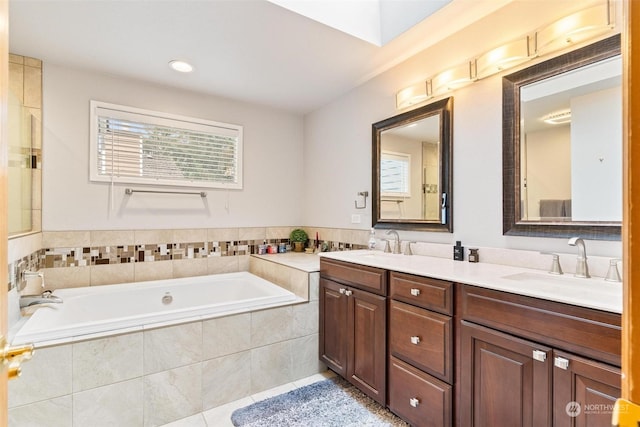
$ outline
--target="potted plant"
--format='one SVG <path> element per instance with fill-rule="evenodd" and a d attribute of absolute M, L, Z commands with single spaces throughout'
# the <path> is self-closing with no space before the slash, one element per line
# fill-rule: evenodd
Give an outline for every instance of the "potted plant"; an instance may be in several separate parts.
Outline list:
<path fill-rule="evenodd" d="M 290 234 L 290 241 L 294 246 L 294 252 L 302 252 L 305 244 L 308 239 L 307 233 L 302 229 L 294 229 Z"/>

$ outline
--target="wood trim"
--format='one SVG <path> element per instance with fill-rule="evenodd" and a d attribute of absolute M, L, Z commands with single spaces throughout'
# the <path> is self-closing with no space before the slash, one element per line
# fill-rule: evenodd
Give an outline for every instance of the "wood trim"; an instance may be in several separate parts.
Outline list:
<path fill-rule="evenodd" d="M 640 44 L 640 2 L 626 0 L 625 5 L 626 29 L 623 40 L 623 58 L 624 62 L 623 73 L 623 172 L 623 254 L 624 272 L 623 285 L 624 289 L 622 327 L 622 397 L 636 404 L 640 404 L 640 336 L 637 332 L 640 328 L 640 312 L 636 302 L 634 315 L 634 295 L 640 294 L 640 263 L 633 261 L 640 257 L 640 199 L 640 147 L 640 100 L 637 94 L 640 83 L 640 55 L 636 52 Z M 640 301 L 640 296 L 636 296 L 636 300 Z"/>
<path fill-rule="evenodd" d="M 8 73 L 8 1 L 0 0 L 0 7 L 0 210 L 2 214 L 0 218 L 0 269 L 0 284 L 3 288 L 0 292 L 0 333 L 3 337 L 7 335 L 7 292 L 8 274 L 7 267 L 8 263 L 7 258 L 7 191 L 8 134 L 7 128 L 8 92 L 9 88 Z M 7 412 L 8 399 L 7 382 L 7 370 L 5 364 L 0 363 L 0 425 L 7 425 L 8 421 Z"/>

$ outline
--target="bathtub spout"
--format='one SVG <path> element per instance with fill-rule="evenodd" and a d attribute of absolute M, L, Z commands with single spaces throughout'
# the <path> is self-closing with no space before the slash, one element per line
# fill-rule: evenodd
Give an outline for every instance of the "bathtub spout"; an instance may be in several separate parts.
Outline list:
<path fill-rule="evenodd" d="M 52 294 L 52 291 L 46 289 L 42 294 L 38 295 L 26 295 L 20 297 L 20 309 L 37 305 L 55 303 L 63 303 L 63 299 L 59 297 Z"/>

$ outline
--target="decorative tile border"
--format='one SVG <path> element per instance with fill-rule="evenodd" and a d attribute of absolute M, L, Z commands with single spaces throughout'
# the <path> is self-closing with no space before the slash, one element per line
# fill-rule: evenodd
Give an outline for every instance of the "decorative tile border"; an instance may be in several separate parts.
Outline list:
<path fill-rule="evenodd" d="M 109 264 L 109 265 L 135 263 L 215 257 L 244 256 L 259 253 L 258 249 L 260 245 L 264 244 L 277 246 L 282 243 L 290 246 L 290 239 L 270 239 L 262 240 L 220 241 L 177 243 L 158 243 L 150 244 L 89 247 L 44 248 L 9 264 L 9 278 L 8 289 L 10 290 L 17 286 L 23 270 L 34 271 L 49 268 L 63 268 L 86 267 Z M 326 245 L 330 251 L 337 251 L 363 249 L 367 246 L 344 242 L 324 241 L 320 240 L 319 245 Z"/>

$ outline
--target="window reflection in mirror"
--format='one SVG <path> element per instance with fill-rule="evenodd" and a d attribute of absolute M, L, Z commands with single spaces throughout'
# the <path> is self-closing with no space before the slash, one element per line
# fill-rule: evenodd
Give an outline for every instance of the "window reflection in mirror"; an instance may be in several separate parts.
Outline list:
<path fill-rule="evenodd" d="M 373 218 L 372 225 L 378 228 L 386 228 L 452 232 L 452 153 L 451 146 L 453 103 L 453 98 L 448 97 L 372 124 L 373 140 L 373 177 L 372 181 L 373 205 Z"/>
<path fill-rule="evenodd" d="M 440 115 L 436 115 L 402 126 L 383 131 L 381 137 L 380 190 L 380 218 L 385 219 L 418 219 L 440 221 L 439 196 L 439 176 L 440 172 L 439 163 L 440 143 L 439 139 Z"/>
<path fill-rule="evenodd" d="M 522 220 L 529 221 L 622 221 L 622 102 L 621 82 L 622 60 L 618 56 L 522 87 L 520 92 L 521 108 L 521 178 Z"/>

